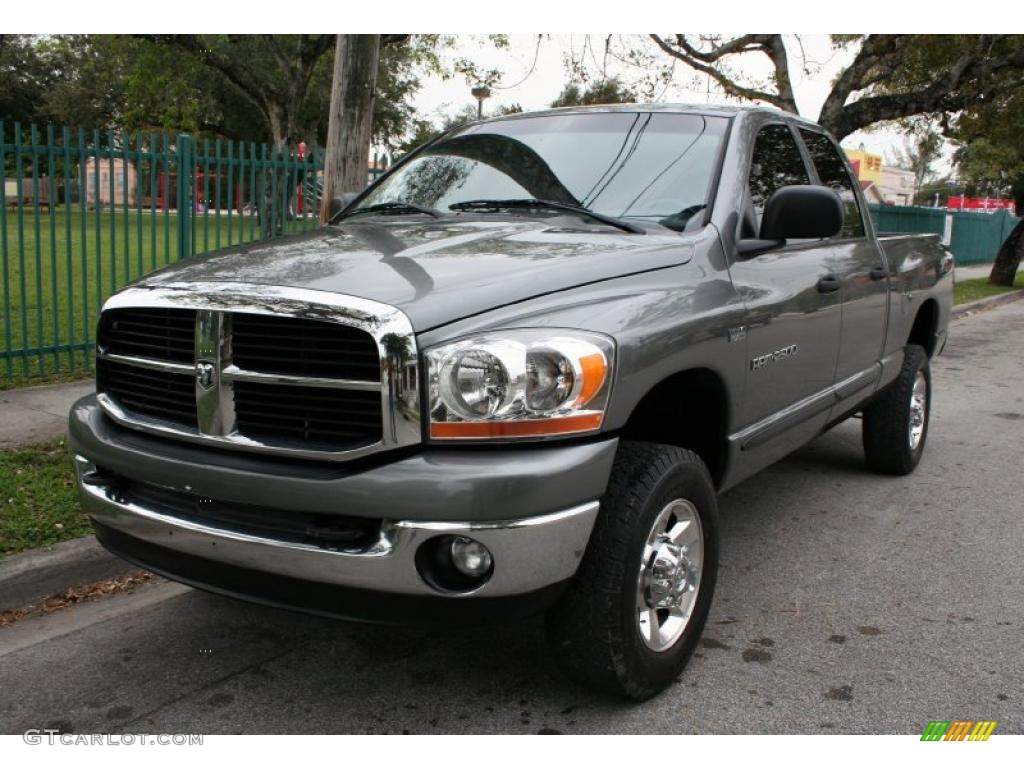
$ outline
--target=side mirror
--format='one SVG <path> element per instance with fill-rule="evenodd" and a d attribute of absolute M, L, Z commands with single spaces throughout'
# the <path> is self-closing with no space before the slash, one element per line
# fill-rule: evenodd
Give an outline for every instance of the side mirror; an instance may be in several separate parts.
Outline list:
<path fill-rule="evenodd" d="M 328 211 L 328 218 L 332 219 L 343 210 L 358 196 L 357 193 L 344 193 L 331 199 Z"/>
<path fill-rule="evenodd" d="M 768 198 L 762 220 L 760 234 L 760 240 L 816 239 L 832 238 L 842 230 L 844 214 L 842 203 L 838 195 L 828 187 L 809 185 L 793 185 L 779 188 Z"/>
<path fill-rule="evenodd" d="M 759 238 L 740 239 L 735 247 L 740 257 L 748 258 L 781 247 L 790 239 L 822 239 L 832 237 L 839 233 L 843 225 L 843 205 L 838 195 L 827 187 L 811 185 L 791 185 L 778 188 L 766 202 Z"/>

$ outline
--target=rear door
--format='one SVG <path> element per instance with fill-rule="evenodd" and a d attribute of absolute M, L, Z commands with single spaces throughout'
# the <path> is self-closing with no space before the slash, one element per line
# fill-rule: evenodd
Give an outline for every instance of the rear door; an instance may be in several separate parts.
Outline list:
<path fill-rule="evenodd" d="M 784 247 L 750 258 L 735 257 L 729 269 L 735 286 L 747 304 L 747 372 L 742 409 L 744 429 L 732 437 L 751 470 L 771 462 L 814 437 L 824 426 L 834 399 L 832 391 L 840 337 L 841 299 L 837 284 L 829 278 L 834 274 L 833 245 L 828 241 L 793 241 Z M 758 130 L 753 145 L 745 205 L 738 238 L 757 237 L 764 206 L 771 194 L 781 186 L 813 183 L 793 130 L 786 122 L 770 120 Z"/>
<path fill-rule="evenodd" d="M 837 416 L 863 398 L 877 382 L 887 324 L 889 276 L 884 254 L 869 231 L 858 194 L 858 186 L 840 150 L 826 134 L 802 127 L 799 131 L 813 163 L 818 182 L 835 190 L 843 200 L 845 211 L 844 228 L 830 243 L 833 249 L 833 269 L 841 283 L 842 317 L 836 375 L 836 383 L 840 399 L 835 411 Z"/>

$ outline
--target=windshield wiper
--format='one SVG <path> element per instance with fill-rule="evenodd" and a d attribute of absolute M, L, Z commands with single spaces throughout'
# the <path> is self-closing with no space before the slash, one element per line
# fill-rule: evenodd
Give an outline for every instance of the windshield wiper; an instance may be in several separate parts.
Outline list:
<path fill-rule="evenodd" d="M 438 210 L 413 203 L 401 201 L 389 201 L 358 208 L 338 218 L 338 221 L 355 215 L 371 213 L 419 213 L 431 216 L 436 218 L 443 216 L 442 212 Z"/>
<path fill-rule="evenodd" d="M 580 206 L 555 201 L 531 198 L 521 199 L 499 199 L 491 200 L 485 199 L 464 201 L 449 205 L 449 210 L 458 211 L 493 210 L 508 209 L 544 209 L 571 212 L 585 216 L 625 231 L 636 234 L 646 234 L 646 230 L 636 224 L 614 217 L 605 215 Z"/>

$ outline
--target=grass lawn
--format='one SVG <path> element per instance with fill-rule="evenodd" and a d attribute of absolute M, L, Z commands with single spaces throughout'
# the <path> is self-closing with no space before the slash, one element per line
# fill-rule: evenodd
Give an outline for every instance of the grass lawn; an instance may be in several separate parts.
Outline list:
<path fill-rule="evenodd" d="M 74 485 L 72 461 L 63 440 L 59 440 L 18 450 L 0 452 L 0 556 L 29 549 L 51 545 L 64 540 L 86 535 L 92 531 L 86 517 L 80 508 Z"/>
<path fill-rule="evenodd" d="M 1024 288 L 1024 271 L 1018 272 L 1013 288 L 989 284 L 987 277 L 970 279 L 956 282 L 954 292 L 954 304 L 960 304 L 1008 292 L 1012 290 Z"/>
<path fill-rule="evenodd" d="M 86 211 L 58 207 L 52 214 L 25 207 L 19 227 L 18 215 L 5 208 L 0 215 L 0 364 L 0 388 L 36 384 L 78 371 L 88 374 L 89 355 L 83 345 L 92 340 L 99 307 L 111 293 L 132 280 L 177 259 L 177 213 Z M 195 215 L 193 241 L 198 253 L 259 238 L 257 218 L 233 213 L 230 220 L 224 210 L 218 215 Z M 316 227 L 312 218 L 288 222 L 290 232 Z"/>

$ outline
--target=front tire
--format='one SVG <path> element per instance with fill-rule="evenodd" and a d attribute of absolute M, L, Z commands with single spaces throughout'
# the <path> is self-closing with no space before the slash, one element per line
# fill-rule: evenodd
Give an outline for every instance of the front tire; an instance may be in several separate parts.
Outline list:
<path fill-rule="evenodd" d="M 564 595 L 545 615 L 550 646 L 566 672 L 579 681 L 637 700 L 650 698 L 672 683 L 685 667 L 702 632 L 711 605 L 718 565 L 717 501 L 713 482 L 701 458 L 688 450 L 652 443 L 622 442 L 581 567 Z"/>
<path fill-rule="evenodd" d="M 920 345 L 908 345 L 905 349 L 903 365 L 896 381 L 863 412 L 862 433 L 865 456 L 869 468 L 877 472 L 895 475 L 906 475 L 913 471 L 919 462 L 923 453 L 930 421 L 931 379 L 928 355 Z"/>

